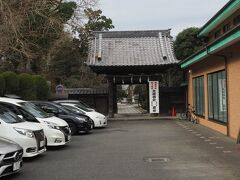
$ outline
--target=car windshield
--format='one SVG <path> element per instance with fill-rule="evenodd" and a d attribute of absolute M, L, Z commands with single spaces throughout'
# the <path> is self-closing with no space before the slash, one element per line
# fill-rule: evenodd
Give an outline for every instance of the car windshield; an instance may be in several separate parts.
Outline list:
<path fill-rule="evenodd" d="M 8 111 L 1 109 L 0 112 L 0 119 L 4 121 L 6 123 L 7 123 L 11 124 L 24 122 L 25 121 L 17 116 L 17 115 L 10 111 Z"/>
<path fill-rule="evenodd" d="M 73 112 L 71 111 L 65 107 L 56 103 L 54 103 L 54 106 L 63 112 L 67 114 Z"/>
<path fill-rule="evenodd" d="M 23 102 L 19 103 L 24 110 L 25 110 L 37 118 L 48 118 L 49 116 L 48 114 L 32 103 L 28 102 Z"/>
<path fill-rule="evenodd" d="M 21 107 L 18 108 L 21 113 L 23 116 L 23 117 L 26 121 L 39 123 L 39 122 L 32 114 L 25 110 Z"/>
<path fill-rule="evenodd" d="M 76 107 L 81 109 L 82 110 L 86 112 L 91 112 L 93 110 L 90 110 L 82 105 L 78 103 L 79 104 L 74 104 L 75 107 L 76 105 Z"/>
<path fill-rule="evenodd" d="M 70 111 L 74 113 L 79 113 L 86 114 L 83 112 L 79 109 L 75 107 L 67 105 L 63 105 L 64 107 L 65 108 Z"/>
<path fill-rule="evenodd" d="M 92 108 L 89 106 L 85 103 L 81 101 L 79 101 L 78 104 L 85 107 L 86 108 Z"/>

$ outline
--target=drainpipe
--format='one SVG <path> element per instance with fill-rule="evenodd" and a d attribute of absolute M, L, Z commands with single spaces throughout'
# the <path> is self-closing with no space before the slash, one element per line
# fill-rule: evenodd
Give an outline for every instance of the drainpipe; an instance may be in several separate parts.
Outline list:
<path fill-rule="evenodd" d="M 229 106 L 228 93 L 228 66 L 227 62 L 228 58 L 226 55 L 220 54 L 213 54 L 209 52 L 209 50 L 208 46 L 206 46 L 207 54 L 208 55 L 210 55 L 223 58 L 224 59 L 225 67 L 226 83 L 226 93 L 227 103 L 226 101 L 227 105 L 227 136 L 230 136 L 230 131 L 229 116 L 229 112 L 228 114 L 229 110 Z"/>
<path fill-rule="evenodd" d="M 185 101 L 186 101 L 185 106 L 186 112 L 188 107 L 189 101 L 188 103 L 189 98 L 188 100 L 188 92 L 189 94 L 188 90 L 189 82 L 188 76 L 189 76 L 188 72 L 190 72 L 188 70 L 184 70 L 183 73 L 183 78 L 185 81 L 186 83 L 187 81 L 187 87 L 184 89 L 186 90 L 185 93 Z"/>

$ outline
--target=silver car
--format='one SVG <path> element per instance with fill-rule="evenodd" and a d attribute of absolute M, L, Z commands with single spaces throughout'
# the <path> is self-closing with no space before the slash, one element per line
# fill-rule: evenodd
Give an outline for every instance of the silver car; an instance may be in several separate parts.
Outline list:
<path fill-rule="evenodd" d="M 22 165 L 22 163 L 23 149 L 17 144 L 9 140 L 0 137 L 0 177 L 9 175 L 17 172 L 21 169 Z"/>

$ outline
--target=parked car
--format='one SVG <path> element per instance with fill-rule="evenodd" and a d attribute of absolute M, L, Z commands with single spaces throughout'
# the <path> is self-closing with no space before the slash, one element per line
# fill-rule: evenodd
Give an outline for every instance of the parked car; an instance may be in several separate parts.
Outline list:
<path fill-rule="evenodd" d="M 71 140 L 71 131 L 67 123 L 63 120 L 54 116 L 51 116 L 46 113 L 38 107 L 35 105 L 29 102 L 17 99 L 5 98 L 0 98 L 0 105 L 1 105 L 7 108 L 16 114 L 20 117 L 32 123 L 37 123 L 43 128 L 45 136 L 46 137 L 45 142 L 46 146 L 59 146 L 64 145 Z"/>
<path fill-rule="evenodd" d="M 33 103 L 39 107 L 43 110 L 48 113 L 51 113 L 60 118 L 65 120 L 68 123 L 71 130 L 72 134 L 77 134 L 78 132 L 82 132 L 87 133 L 91 131 L 93 127 L 93 124 L 91 119 L 87 116 L 81 114 L 77 114 L 73 113 L 62 106 L 56 103 L 52 102 L 45 102 L 39 101 L 35 101 L 31 103 Z"/>
<path fill-rule="evenodd" d="M 77 104 L 81 107 L 86 109 L 90 111 L 96 111 L 94 110 L 96 109 L 92 108 L 85 103 L 79 100 L 56 100 L 58 101 L 54 101 L 54 102 L 62 104 L 60 103 L 68 103 Z"/>
<path fill-rule="evenodd" d="M 11 174 L 19 172 L 22 166 L 22 162 L 23 150 L 19 145 L 14 142 L 4 138 L 0 137 L 0 177 L 6 176 Z"/>
<path fill-rule="evenodd" d="M 15 114 L 7 109 L 3 107 L 0 107 L 0 137 L 8 139 L 17 143 L 23 148 L 23 157 L 33 157 L 38 155 L 46 151 L 45 145 L 45 141 L 44 137 L 45 137 L 43 130 L 39 124 L 35 124 L 28 122 L 27 122 L 20 118 Z"/>
<path fill-rule="evenodd" d="M 61 103 L 61 105 L 62 105 L 66 108 L 73 112 L 77 113 L 81 113 L 88 116 L 92 119 L 94 124 L 92 125 L 95 127 L 106 127 L 107 125 L 107 117 L 102 114 L 95 111 L 91 111 L 86 108 L 84 108 L 78 104 L 72 103 Z"/>

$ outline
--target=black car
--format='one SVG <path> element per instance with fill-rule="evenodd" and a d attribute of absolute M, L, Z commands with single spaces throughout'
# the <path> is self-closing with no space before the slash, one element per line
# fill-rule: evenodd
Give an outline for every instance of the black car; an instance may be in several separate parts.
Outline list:
<path fill-rule="evenodd" d="M 46 112 L 54 115 L 64 120 L 68 123 L 70 128 L 73 135 L 79 133 L 77 132 L 82 132 L 87 133 L 91 131 L 93 127 L 93 124 L 91 119 L 87 116 L 80 114 L 78 114 L 78 115 L 71 112 L 62 106 L 56 103 L 52 102 L 39 101 L 35 101 L 31 103 L 33 103 L 39 107 Z"/>

